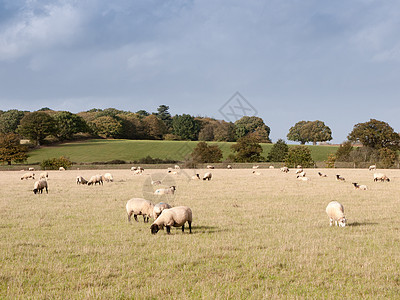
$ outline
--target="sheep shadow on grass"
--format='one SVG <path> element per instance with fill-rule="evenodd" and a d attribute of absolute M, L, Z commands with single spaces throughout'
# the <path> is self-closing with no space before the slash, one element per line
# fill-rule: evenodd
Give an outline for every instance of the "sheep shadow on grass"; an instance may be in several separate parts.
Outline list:
<path fill-rule="evenodd" d="M 203 233 L 209 234 L 219 232 L 227 231 L 227 229 L 220 229 L 219 227 L 213 226 L 192 226 L 192 233 L 195 234 L 205 234 Z M 185 230 L 186 232 L 186 227 Z"/>
<path fill-rule="evenodd" d="M 378 223 L 374 222 L 355 222 L 347 224 L 347 226 L 353 227 L 366 226 L 374 225 L 378 225 Z"/>

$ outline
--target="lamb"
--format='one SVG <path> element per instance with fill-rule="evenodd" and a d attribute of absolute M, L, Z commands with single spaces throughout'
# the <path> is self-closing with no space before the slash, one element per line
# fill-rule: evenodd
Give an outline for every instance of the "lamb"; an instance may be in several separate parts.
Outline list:
<path fill-rule="evenodd" d="M 154 206 L 153 213 L 154 219 L 157 219 L 160 215 L 164 209 L 168 209 L 172 207 L 167 203 L 161 202 L 159 203 Z"/>
<path fill-rule="evenodd" d="M 358 185 L 358 183 L 351 183 L 353 184 L 355 189 L 366 190 L 367 190 L 367 186 L 365 185 Z"/>
<path fill-rule="evenodd" d="M 199 174 L 195 174 L 197 175 L 194 175 L 190 178 L 193 180 L 199 180 L 200 178 Z"/>
<path fill-rule="evenodd" d="M 330 220 L 330 226 L 332 226 L 335 222 L 335 226 L 344 227 L 346 226 L 346 218 L 345 218 L 343 205 L 336 201 L 332 201 L 327 205 L 326 210 L 326 212 Z"/>
<path fill-rule="evenodd" d="M 28 179 L 30 179 L 28 178 L 36 179 L 34 178 L 35 174 L 31 172 L 27 172 L 29 173 L 26 173 L 21 176 L 21 180 Z"/>
<path fill-rule="evenodd" d="M 46 171 L 41 173 L 40 174 L 39 179 L 47 179 L 48 177 L 48 172 Z"/>
<path fill-rule="evenodd" d="M 87 184 L 90 185 L 96 185 L 98 182 L 99 186 L 101 183 L 103 186 L 103 179 L 101 175 L 97 174 L 97 175 L 92 176 L 89 180 Z"/>
<path fill-rule="evenodd" d="M 325 174 L 320 173 L 322 172 L 318 172 L 318 175 L 321 177 L 327 177 L 327 175 Z"/>
<path fill-rule="evenodd" d="M 63 167 L 59 167 L 59 171 L 65 171 L 65 168 Z"/>
<path fill-rule="evenodd" d="M 376 170 L 376 165 L 370 165 L 368 169 L 369 171 L 374 170 Z"/>
<path fill-rule="evenodd" d="M 285 167 L 280 168 L 280 171 L 286 173 L 290 172 L 289 171 L 289 168 L 285 166 Z"/>
<path fill-rule="evenodd" d="M 176 186 L 172 186 L 168 188 L 163 188 L 157 189 L 154 193 L 154 195 L 161 195 L 172 194 L 172 196 L 175 192 L 176 188 Z"/>
<path fill-rule="evenodd" d="M 210 169 L 214 169 L 215 167 L 211 165 L 207 165 L 207 167 L 205 168 Z"/>
<path fill-rule="evenodd" d="M 129 221 L 130 223 L 132 214 L 134 215 L 134 219 L 138 222 L 137 215 L 143 215 L 144 222 L 146 223 L 148 222 L 150 217 L 154 218 L 153 213 L 154 208 L 154 204 L 149 201 L 142 198 L 133 198 L 128 201 L 126 205 L 126 209 L 128 216 L 128 223 Z"/>
<path fill-rule="evenodd" d="M 81 176 L 77 176 L 76 181 L 77 184 L 88 184 L 88 181 Z"/>
<path fill-rule="evenodd" d="M 374 173 L 374 180 L 375 182 L 379 180 L 382 182 L 387 181 L 389 182 L 390 180 L 385 174 L 381 173 Z"/>
<path fill-rule="evenodd" d="M 203 179 L 204 180 L 211 180 L 212 176 L 212 173 L 210 172 L 208 172 L 204 174 Z"/>
<path fill-rule="evenodd" d="M 46 193 L 48 193 L 48 185 L 46 180 L 39 180 L 34 183 L 34 188 L 33 190 L 34 194 L 41 193 L 43 193 L 43 189 L 46 189 Z"/>
<path fill-rule="evenodd" d="M 192 219 L 192 212 L 190 208 L 185 206 L 179 206 L 172 208 L 163 210 L 161 214 L 153 223 L 150 228 L 152 234 L 156 234 L 159 230 L 164 228 L 165 225 L 168 235 L 170 232 L 171 226 L 178 227 L 182 227 L 182 232 L 184 232 L 184 226 L 186 222 L 188 222 L 189 232 L 192 233 L 191 227 Z"/>
<path fill-rule="evenodd" d="M 111 173 L 105 173 L 103 177 L 103 179 L 107 182 L 113 182 L 113 175 L 112 177 Z"/>
<path fill-rule="evenodd" d="M 339 181 L 345 181 L 345 178 L 340 176 L 340 175 L 337 174 L 336 176 L 336 180 Z"/>

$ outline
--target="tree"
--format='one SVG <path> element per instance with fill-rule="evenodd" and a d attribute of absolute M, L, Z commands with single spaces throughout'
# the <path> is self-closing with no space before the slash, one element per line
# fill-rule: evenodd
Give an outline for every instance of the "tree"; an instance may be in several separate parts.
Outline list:
<path fill-rule="evenodd" d="M 283 139 L 279 139 L 272 147 L 267 157 L 267 160 L 271 162 L 283 162 L 287 156 L 289 147 L 288 146 Z"/>
<path fill-rule="evenodd" d="M 198 121 L 193 117 L 187 114 L 182 114 L 184 115 L 175 115 L 172 119 L 173 133 L 179 136 L 184 140 L 197 140 L 199 131 L 200 131 L 200 125 Z"/>
<path fill-rule="evenodd" d="M 352 131 L 348 136 L 348 140 L 355 142 L 361 142 L 365 146 L 375 149 L 386 148 L 393 150 L 400 150 L 400 137 L 398 133 L 394 132 L 393 128 L 387 123 L 373 119 L 370 119 L 370 121 L 363 123 L 359 123 L 355 125 Z"/>
<path fill-rule="evenodd" d="M 221 149 L 216 145 L 209 145 L 205 142 L 199 142 L 193 150 L 193 151 L 190 155 L 194 162 L 197 163 L 216 163 L 220 162 L 223 156 Z"/>
<path fill-rule="evenodd" d="M 26 153 L 28 150 L 26 146 L 20 144 L 20 138 L 17 134 L 11 133 L 4 134 L 0 132 L 0 162 L 6 162 L 10 166 L 12 161 L 19 163 L 25 161 L 28 157 Z"/>
<path fill-rule="evenodd" d="M 51 135 L 55 135 L 56 129 L 56 124 L 53 118 L 46 113 L 42 112 L 32 112 L 23 117 L 21 120 L 17 130 L 19 134 L 33 141 L 38 145 L 40 145 L 46 137 Z"/>
<path fill-rule="evenodd" d="M 15 133 L 18 126 L 21 120 L 25 115 L 24 111 L 20 111 L 13 109 L 14 110 L 9 110 L 0 115 L 0 132 L 3 133 Z"/>
<path fill-rule="evenodd" d="M 315 164 L 312 158 L 310 149 L 306 146 L 302 145 L 295 145 L 297 146 L 290 147 L 285 162 L 288 166 L 295 167 L 296 165 L 300 165 L 306 168 L 311 167 Z"/>
<path fill-rule="evenodd" d="M 90 121 L 90 125 L 95 134 L 102 136 L 106 138 L 121 138 L 123 133 L 123 127 L 121 121 L 117 119 L 110 116 L 102 116 L 98 118 L 97 118 L 91 122 Z"/>
<path fill-rule="evenodd" d="M 198 139 L 202 141 L 213 141 L 214 139 L 214 131 L 215 125 L 210 123 L 209 123 L 202 128 L 199 133 Z"/>
<path fill-rule="evenodd" d="M 165 125 L 167 129 L 171 129 L 172 127 L 172 119 L 171 115 L 168 110 L 169 110 L 169 106 L 165 105 L 161 105 L 157 108 L 157 112 L 156 115 Z"/>
<path fill-rule="evenodd" d="M 152 139 L 162 139 L 163 135 L 167 132 L 167 128 L 165 124 L 159 119 L 154 115 L 150 115 L 144 118 L 143 119 L 143 124 L 146 129 L 147 136 Z"/>
<path fill-rule="evenodd" d="M 235 152 L 234 159 L 237 162 L 257 162 L 265 160 L 260 154 L 264 151 L 259 143 L 259 139 L 256 137 L 251 135 L 247 135 L 238 139 L 237 143 L 231 146 L 232 150 Z"/>
<path fill-rule="evenodd" d="M 135 113 L 139 116 L 139 118 L 147 117 L 146 116 L 150 115 L 147 111 L 143 110 L 140 110 Z"/>
<path fill-rule="evenodd" d="M 304 145 L 305 143 L 309 142 L 313 142 L 314 146 L 318 142 L 322 142 L 332 140 L 332 134 L 331 129 L 327 126 L 321 121 L 318 120 L 314 121 L 301 121 L 297 123 L 292 127 L 291 127 L 287 136 L 288 140 L 297 141 Z"/>
<path fill-rule="evenodd" d="M 57 132 L 57 136 L 60 140 L 64 140 L 71 139 L 74 134 L 81 132 L 88 132 L 88 126 L 83 118 L 75 114 L 66 111 L 62 111 L 55 114 L 54 119 L 56 123 Z"/>
<path fill-rule="evenodd" d="M 351 153 L 353 149 L 353 146 L 351 142 L 349 141 L 345 141 L 347 142 L 344 142 L 340 145 L 335 154 L 336 160 L 337 161 L 347 162 L 351 161 Z"/>
<path fill-rule="evenodd" d="M 398 156 L 397 151 L 392 150 L 388 148 L 381 148 L 378 150 L 379 156 L 379 161 L 383 168 L 389 168 L 394 165 L 394 163 L 398 160 Z"/>
<path fill-rule="evenodd" d="M 266 125 L 265 124 L 262 118 L 257 117 L 253 116 L 249 117 L 250 116 L 243 116 L 242 118 L 238 120 L 234 123 L 236 136 L 238 139 L 247 135 L 251 133 L 255 133 L 261 142 L 265 142 L 269 143 L 271 142 L 269 138 L 270 130 L 270 128 Z"/>

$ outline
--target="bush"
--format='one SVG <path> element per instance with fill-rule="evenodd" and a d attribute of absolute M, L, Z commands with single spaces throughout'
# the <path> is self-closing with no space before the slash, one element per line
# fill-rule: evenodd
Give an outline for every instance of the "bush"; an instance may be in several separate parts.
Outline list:
<path fill-rule="evenodd" d="M 272 147 L 267 157 L 267 160 L 271 162 L 283 162 L 285 159 L 287 155 L 289 147 L 288 146 L 283 139 L 279 139 Z"/>
<path fill-rule="evenodd" d="M 265 158 L 260 155 L 263 151 L 258 138 L 252 135 L 247 135 L 238 139 L 237 143 L 232 145 L 231 148 L 235 153 L 234 157 L 235 162 L 260 162 L 265 161 Z"/>
<path fill-rule="evenodd" d="M 194 162 L 199 163 L 216 163 L 220 162 L 223 156 L 221 149 L 216 145 L 209 145 L 205 142 L 199 142 L 193 150 L 193 151 L 190 155 L 190 156 Z"/>
<path fill-rule="evenodd" d="M 43 160 L 40 164 L 41 169 L 46 170 L 57 170 L 61 167 L 68 169 L 72 164 L 72 162 L 67 158 L 63 156 L 62 156 L 58 158 L 53 158 L 45 160 Z"/>
<path fill-rule="evenodd" d="M 391 149 L 387 148 L 382 148 L 380 149 L 379 150 L 379 161 L 383 168 L 389 168 L 393 166 L 398 159 L 398 155 L 397 152 Z"/>
<path fill-rule="evenodd" d="M 175 160 L 167 159 L 153 158 L 149 155 L 145 157 L 133 162 L 133 163 L 138 164 L 168 164 L 177 163 L 177 161 Z"/>
<path fill-rule="evenodd" d="M 296 145 L 298 146 L 291 147 L 285 160 L 286 165 L 290 167 L 295 167 L 296 165 L 300 165 L 306 168 L 309 167 L 313 167 L 314 165 L 314 161 L 312 160 L 311 153 L 310 149 L 306 146 Z"/>

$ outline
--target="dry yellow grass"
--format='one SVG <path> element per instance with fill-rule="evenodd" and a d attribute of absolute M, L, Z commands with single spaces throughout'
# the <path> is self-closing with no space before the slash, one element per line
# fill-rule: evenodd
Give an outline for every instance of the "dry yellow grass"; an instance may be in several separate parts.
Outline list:
<path fill-rule="evenodd" d="M 174 205 L 187 205 L 193 210 L 193 234 L 182 234 L 180 229 L 174 229 L 169 237 L 164 230 L 153 236 L 150 232 L 150 223 L 134 222 L 128 225 L 125 204 L 129 198 L 145 196 L 152 199 L 150 180 L 164 178 L 167 171 L 145 170 L 145 175 L 135 176 L 128 170 L 106 170 L 114 175 L 115 182 L 97 186 L 78 186 L 74 181 L 78 174 L 88 179 L 93 175 L 107 171 L 49 171 L 49 194 L 33 195 L 33 180 L 20 181 L 21 171 L 0 172 L 0 298 L 46 298 L 73 299 L 82 298 L 183 299 L 192 298 L 215 299 L 240 298 L 244 299 L 295 298 L 398 298 L 400 294 L 400 196 L 400 170 L 384 170 L 392 182 L 372 182 L 373 171 L 345 169 L 306 169 L 310 182 L 298 182 L 293 171 L 283 175 L 278 169 L 261 169 L 259 176 L 253 174 L 251 169 L 237 170 L 212 170 L 212 181 L 189 180 L 183 175 L 169 176 L 164 179 L 167 185 L 177 184 L 176 195 L 165 200 Z M 331 228 L 324 208 L 331 199 L 343 203 L 349 227 Z M 368 191 L 354 190 L 351 182 L 368 185 Z M 347 182 L 337 182 L 334 177 L 335 173 L 345 177 Z M 321 179 L 317 174 L 319 170 L 329 176 Z M 193 175 L 193 170 L 185 170 L 186 174 Z M 201 176 L 207 170 L 198 170 Z"/>

